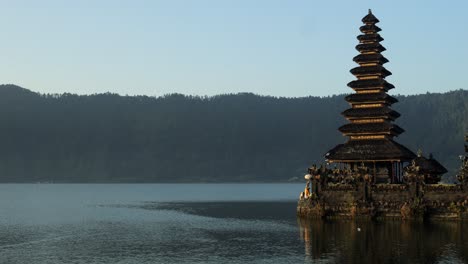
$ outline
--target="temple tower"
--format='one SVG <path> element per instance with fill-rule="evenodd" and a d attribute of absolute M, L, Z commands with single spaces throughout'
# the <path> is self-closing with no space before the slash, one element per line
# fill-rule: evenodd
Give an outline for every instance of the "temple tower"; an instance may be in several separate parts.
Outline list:
<path fill-rule="evenodd" d="M 415 156 L 413 152 L 394 141 L 394 137 L 405 131 L 393 122 L 401 115 L 399 113 L 391 109 L 391 105 L 397 102 L 397 99 L 386 93 L 395 87 L 384 79 L 391 74 L 383 65 L 389 61 L 380 53 L 386 50 L 380 43 L 384 39 L 378 34 L 382 30 L 376 25 L 379 21 L 370 11 L 361 21 L 365 24 L 359 28 L 362 34 L 357 37 L 359 44 L 355 47 L 360 54 L 352 58 L 359 65 L 350 71 L 357 79 L 347 84 L 356 92 L 344 98 L 352 106 L 341 114 L 350 122 L 338 128 L 349 140 L 344 144 L 340 144 L 328 152 L 325 156 L 328 162 L 346 164 L 353 166 L 363 163 L 372 169 L 377 181 L 398 183 L 401 179 L 403 163 L 411 161 Z"/>

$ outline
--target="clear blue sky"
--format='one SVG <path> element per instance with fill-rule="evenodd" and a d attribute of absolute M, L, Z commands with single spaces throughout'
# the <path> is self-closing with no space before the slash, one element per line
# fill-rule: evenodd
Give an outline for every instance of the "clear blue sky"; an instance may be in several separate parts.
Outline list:
<path fill-rule="evenodd" d="M 2 38 L 0 42 L 0 83 L 13 83 L 41 93 L 57 93 L 68 92 L 82 94 L 108 92 L 131 94 L 161 95 L 173 92 L 198 95 L 211 95 L 225 93 L 250 92 L 266 95 L 295 97 L 312 95 L 317 96 L 346 93 L 352 91 L 345 85 L 354 78 L 348 71 L 353 67 L 352 57 L 358 54 L 355 48 L 362 18 L 370 7 L 381 22 L 383 44 L 388 50 L 383 54 L 391 61 L 385 66 L 394 74 L 386 79 L 397 87 L 391 93 L 408 94 L 448 91 L 468 87 L 468 1 L 415 1 L 411 0 L 373 1 L 257 0 L 147 0 L 134 0 L 26 1 L 0 1 L 0 25 Z"/>

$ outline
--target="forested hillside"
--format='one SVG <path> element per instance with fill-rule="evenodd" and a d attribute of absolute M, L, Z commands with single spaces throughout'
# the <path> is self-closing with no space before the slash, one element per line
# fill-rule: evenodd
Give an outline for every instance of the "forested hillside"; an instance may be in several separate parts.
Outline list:
<path fill-rule="evenodd" d="M 348 107 L 342 96 L 291 98 L 280 98 L 254 95 L 249 93 L 208 97 L 197 97 L 174 94 L 156 98 L 143 96 L 121 96 L 113 94 L 79 95 L 70 94 L 54 95 L 41 95 L 13 85 L 2 85 L 0 89 L 0 182 L 198 182 L 285 181 L 294 176 L 301 176 L 309 164 L 322 162 L 324 154 L 337 144 L 346 140 L 336 129 L 346 122 L 340 113 Z M 401 101 L 393 107 L 403 115 L 396 122 L 406 130 L 397 140 L 415 151 L 420 147 L 426 154 L 430 152 L 453 173 L 459 164 L 458 155 L 463 154 L 463 135 L 468 129 L 468 90 L 459 90 L 443 94 L 427 94 L 412 96 L 396 96 Z"/>

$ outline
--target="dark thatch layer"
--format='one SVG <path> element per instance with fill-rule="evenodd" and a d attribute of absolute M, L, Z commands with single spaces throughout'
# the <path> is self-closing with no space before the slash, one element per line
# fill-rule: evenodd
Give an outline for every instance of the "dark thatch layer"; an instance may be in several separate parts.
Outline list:
<path fill-rule="evenodd" d="M 372 13 L 369 9 L 369 13 L 365 16 L 362 18 L 362 22 L 365 23 L 370 23 L 374 24 L 380 22 Z"/>
<path fill-rule="evenodd" d="M 377 27 L 379 26 L 373 25 L 364 25 L 360 27 L 360 31 L 363 33 L 368 33 L 366 32 L 373 34 L 381 31 L 381 28 Z"/>
<path fill-rule="evenodd" d="M 378 65 L 376 66 L 362 66 L 356 67 L 350 70 L 351 73 L 356 76 L 361 75 L 379 75 L 384 77 L 384 78 L 392 74 L 392 73 L 383 67 L 383 66 Z"/>
<path fill-rule="evenodd" d="M 394 119 L 398 118 L 400 115 L 399 113 L 387 107 L 376 107 L 374 108 L 351 108 L 344 111 L 341 113 L 346 117 L 356 118 L 365 117 L 390 117 Z"/>
<path fill-rule="evenodd" d="M 351 140 L 344 144 L 338 145 L 327 153 L 324 157 L 328 160 L 335 161 L 358 161 L 356 162 L 367 160 L 390 160 L 411 161 L 416 155 L 412 151 L 390 139 L 384 139 L 380 140 Z"/>
<path fill-rule="evenodd" d="M 360 124 L 352 123 L 346 124 L 340 127 L 339 131 L 346 134 L 347 133 L 363 133 L 370 134 L 368 133 L 377 134 L 392 132 L 392 134 L 398 135 L 404 132 L 402 128 L 397 125 L 387 122 L 383 122 L 381 123 L 364 123 Z"/>
<path fill-rule="evenodd" d="M 389 90 L 395 87 L 380 77 L 379 79 L 359 80 L 355 80 L 348 83 L 347 86 L 354 89 L 369 89 L 382 88 L 386 90 Z"/>
<path fill-rule="evenodd" d="M 388 104 L 392 104 L 397 102 L 399 101 L 395 98 L 383 92 L 379 93 L 359 94 L 351 94 L 345 97 L 345 101 L 352 103 L 360 103 L 367 102 L 371 103 L 376 102 L 380 102 L 384 101 Z"/>
<path fill-rule="evenodd" d="M 359 63 L 377 63 L 384 64 L 388 62 L 388 58 L 387 60 L 383 55 L 376 53 L 378 54 L 360 54 L 354 57 L 353 60 L 354 62 Z"/>
<path fill-rule="evenodd" d="M 357 39 L 361 42 L 367 42 L 371 41 L 375 42 L 379 42 L 384 40 L 379 34 L 375 33 L 376 34 L 365 34 L 357 36 Z"/>
<path fill-rule="evenodd" d="M 362 53 L 365 52 L 371 52 L 373 51 L 378 52 L 382 52 L 386 50 L 385 46 L 384 48 L 380 43 L 361 43 L 363 44 L 359 44 L 356 46 L 356 50 Z"/>
<path fill-rule="evenodd" d="M 428 159 L 422 156 L 417 156 L 414 160 L 416 166 L 419 166 L 419 170 L 423 173 L 440 175 L 448 172 L 447 169 L 436 160 L 431 157 Z"/>

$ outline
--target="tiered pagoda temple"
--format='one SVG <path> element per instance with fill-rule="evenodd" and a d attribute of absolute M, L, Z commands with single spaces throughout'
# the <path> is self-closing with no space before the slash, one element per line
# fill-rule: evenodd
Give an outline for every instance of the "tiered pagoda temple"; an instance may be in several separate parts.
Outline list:
<path fill-rule="evenodd" d="M 403 173 L 403 163 L 411 161 L 416 155 L 406 147 L 394 141 L 394 137 L 405 131 L 397 125 L 393 123 L 401 114 L 391 109 L 391 105 L 399 101 L 386 93 L 395 87 L 384 79 L 391 74 L 383 65 L 389 61 L 380 53 L 386 50 L 380 43 L 383 39 L 378 32 L 382 30 L 376 25 L 379 21 L 370 11 L 361 21 L 365 24 L 359 28 L 362 34 L 357 37 L 359 43 L 356 47 L 360 54 L 353 59 L 359 66 L 354 68 L 350 71 L 357 79 L 347 84 L 356 92 L 347 96 L 346 101 L 352 106 L 341 114 L 350 122 L 338 128 L 349 140 L 344 144 L 338 145 L 327 153 L 325 157 L 329 163 L 339 163 L 354 167 L 364 164 L 371 169 L 376 182 L 389 182 L 394 183 L 401 182 Z"/>
<path fill-rule="evenodd" d="M 381 29 L 376 25 L 379 21 L 370 11 L 361 21 L 365 24 L 359 28 L 362 34 L 358 36 L 359 44 L 355 47 L 360 53 L 353 60 L 360 65 L 350 71 L 357 79 L 347 84 L 356 92 L 345 98 L 351 107 L 342 113 L 349 122 L 338 129 L 348 138 L 346 143 L 337 145 L 324 156 L 328 163 L 340 164 L 332 169 L 325 166 L 311 166 L 305 176 L 306 184 L 304 191 L 300 193 L 297 208 L 297 215 L 302 218 L 365 218 L 424 219 L 428 218 L 443 219 L 459 219 L 468 220 L 468 154 L 462 157 L 462 166 L 458 174 L 458 184 L 440 184 L 441 175 L 448 171 L 430 155 L 426 159 L 419 150 L 417 156 L 409 149 L 395 141 L 395 137 L 402 133 L 403 129 L 393 122 L 401 115 L 390 108 L 398 100 L 386 93 L 395 87 L 384 79 L 391 74 L 383 65 L 389 61 L 381 54 L 385 49 L 380 43 L 383 39 L 378 33 Z"/>

